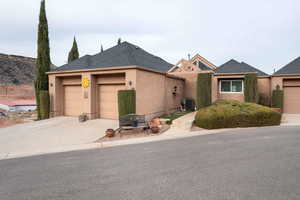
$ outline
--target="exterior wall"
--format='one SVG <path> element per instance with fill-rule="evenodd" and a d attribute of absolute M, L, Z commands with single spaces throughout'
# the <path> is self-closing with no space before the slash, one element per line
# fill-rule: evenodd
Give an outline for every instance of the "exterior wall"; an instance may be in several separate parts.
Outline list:
<path fill-rule="evenodd" d="M 153 117 L 158 116 L 170 110 L 180 106 L 180 102 L 183 96 L 183 92 L 184 82 L 183 80 L 175 79 L 164 76 L 166 75 L 159 74 L 138 70 L 136 72 L 136 98 L 137 114 L 146 114 L 148 119 Z M 172 94 L 174 86 L 177 86 L 177 95 L 174 97 Z"/>
<path fill-rule="evenodd" d="M 283 76 L 272 76 L 271 83 L 271 90 L 275 90 L 277 85 L 279 85 L 282 90 L 284 85 L 283 84 L 285 80 L 300 79 L 300 75 L 285 75 L 287 76 L 281 75 Z"/>
<path fill-rule="evenodd" d="M 258 77 L 258 90 L 259 94 L 263 94 L 265 96 L 270 98 L 271 96 L 271 81 L 270 77 Z"/>
<path fill-rule="evenodd" d="M 196 100 L 196 93 L 197 79 L 198 73 L 196 72 L 176 72 L 172 73 L 168 73 L 185 79 L 185 83 L 184 96 L 186 98 L 191 98 L 195 100 Z"/>
<path fill-rule="evenodd" d="M 244 78 L 244 75 L 215 75 L 213 76 L 212 91 L 212 102 L 213 102 L 220 99 L 227 100 L 233 100 L 244 101 L 244 93 L 221 93 L 220 90 L 219 81 L 222 79 L 233 79 L 237 78 L 242 79 Z"/>
<path fill-rule="evenodd" d="M 82 87 L 83 113 L 87 114 L 90 119 L 93 119 L 99 117 L 98 100 L 98 85 L 105 84 L 124 84 L 126 89 L 135 89 L 136 91 L 137 114 L 145 114 L 149 118 L 162 114 L 171 109 L 174 109 L 180 106 L 180 102 L 183 97 L 184 87 L 184 80 L 178 78 L 170 77 L 168 75 L 157 72 L 152 72 L 139 69 L 133 69 L 99 71 L 76 72 L 49 74 L 49 86 L 51 114 L 52 117 L 57 116 L 63 116 L 63 85 L 76 85 L 81 84 L 82 79 L 86 78 L 91 81 L 89 87 L 85 88 Z M 177 87 L 177 93 L 175 97 L 172 93 L 176 85 Z"/>

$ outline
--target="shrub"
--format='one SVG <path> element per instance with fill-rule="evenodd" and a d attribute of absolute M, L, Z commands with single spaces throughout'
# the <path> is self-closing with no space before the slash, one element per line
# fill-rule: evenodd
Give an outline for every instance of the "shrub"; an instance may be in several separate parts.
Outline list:
<path fill-rule="evenodd" d="M 258 104 L 265 106 L 266 106 L 270 107 L 271 103 L 271 101 L 270 97 L 264 94 L 259 94 L 259 100 Z"/>
<path fill-rule="evenodd" d="M 49 92 L 44 90 L 40 90 L 42 91 L 39 91 L 40 110 L 40 119 L 48 119 L 50 116 L 50 101 Z"/>
<path fill-rule="evenodd" d="M 136 95 L 135 90 L 119 90 L 118 93 L 118 104 L 119 116 L 121 116 L 129 114 L 135 114 L 136 112 Z"/>
<path fill-rule="evenodd" d="M 199 109 L 208 106 L 210 106 L 212 102 L 211 92 L 212 84 L 212 74 L 210 73 L 199 73 L 197 79 L 197 108 Z"/>
<path fill-rule="evenodd" d="M 281 108 L 282 110 L 283 106 L 283 90 L 280 90 L 280 86 L 278 84 L 276 87 L 276 90 L 273 90 L 272 95 L 272 107 L 277 108 Z"/>
<path fill-rule="evenodd" d="M 257 79 L 257 74 L 247 74 L 245 75 L 244 88 L 244 96 L 245 102 L 249 102 L 258 103 L 258 96 Z"/>
<path fill-rule="evenodd" d="M 211 106 L 201 109 L 198 111 L 195 117 L 195 124 L 200 127 L 208 129 L 228 128 L 243 127 L 253 127 L 279 125 L 281 121 L 281 113 L 275 111 L 270 108 L 256 104 L 252 103 L 248 103 L 236 101 L 221 100 L 216 102 Z"/>

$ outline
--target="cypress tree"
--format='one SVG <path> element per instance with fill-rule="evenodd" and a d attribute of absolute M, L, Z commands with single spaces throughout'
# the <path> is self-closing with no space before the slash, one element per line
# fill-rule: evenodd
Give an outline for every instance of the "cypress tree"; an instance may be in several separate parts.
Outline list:
<path fill-rule="evenodd" d="M 118 41 L 118 45 L 122 44 L 121 43 L 121 38 L 119 38 Z"/>
<path fill-rule="evenodd" d="M 104 50 L 103 49 L 103 45 L 101 43 L 101 54 Z"/>
<path fill-rule="evenodd" d="M 76 39 L 74 36 L 73 45 L 69 53 L 68 58 L 68 62 L 70 62 L 79 58 L 78 46 L 77 45 Z"/>
<path fill-rule="evenodd" d="M 42 0 L 41 3 L 39 19 L 38 32 L 37 56 L 36 66 L 36 70 L 35 89 L 36 96 L 37 110 L 38 119 L 41 119 L 40 106 L 40 104 L 45 102 L 40 101 L 39 95 L 39 91 L 44 90 L 44 91 L 48 91 L 48 77 L 46 73 L 46 72 L 50 71 L 50 64 L 51 66 L 50 55 L 49 41 L 48 32 L 48 24 L 46 15 L 45 4 L 45 0 Z"/>

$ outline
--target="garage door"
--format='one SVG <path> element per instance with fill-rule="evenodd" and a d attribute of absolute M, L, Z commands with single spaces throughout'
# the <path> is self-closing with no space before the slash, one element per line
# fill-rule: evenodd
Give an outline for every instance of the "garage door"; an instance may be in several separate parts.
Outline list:
<path fill-rule="evenodd" d="M 122 90 L 125 89 L 125 85 L 99 85 L 98 90 L 98 101 L 99 108 L 100 118 L 109 119 L 118 119 L 118 90 Z"/>
<path fill-rule="evenodd" d="M 293 114 L 300 113 L 300 87 L 284 87 L 284 111 L 285 113 L 289 113 Z"/>
<path fill-rule="evenodd" d="M 67 116 L 79 116 L 83 111 L 83 107 L 82 98 L 83 100 L 82 93 L 82 87 L 79 85 L 67 85 L 69 86 L 64 86 L 64 115 Z"/>

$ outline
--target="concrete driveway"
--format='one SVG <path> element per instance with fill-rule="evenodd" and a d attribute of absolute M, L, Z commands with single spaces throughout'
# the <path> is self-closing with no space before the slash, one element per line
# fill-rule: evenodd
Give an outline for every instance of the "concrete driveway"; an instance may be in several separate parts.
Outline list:
<path fill-rule="evenodd" d="M 77 118 L 71 117 L 58 117 L 52 119 L 16 125 L 11 127 L 0 129 L 0 157 L 4 157 L 10 154 L 36 154 L 55 150 L 56 149 L 62 149 L 74 145 L 82 145 L 91 143 L 103 136 L 106 129 L 109 128 L 118 128 L 118 121 L 114 120 L 107 120 L 101 119 L 91 120 L 83 123 L 79 123 Z"/>
<path fill-rule="evenodd" d="M 300 114 L 283 114 L 282 119 L 282 124 L 280 125 L 284 126 L 295 125 L 297 126 L 300 125 Z"/>

